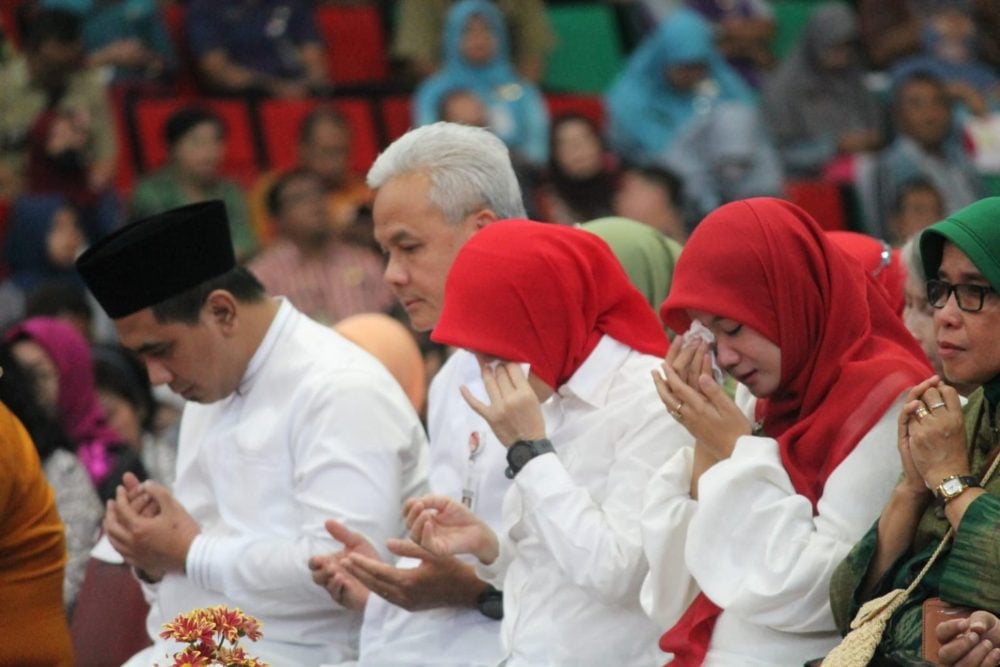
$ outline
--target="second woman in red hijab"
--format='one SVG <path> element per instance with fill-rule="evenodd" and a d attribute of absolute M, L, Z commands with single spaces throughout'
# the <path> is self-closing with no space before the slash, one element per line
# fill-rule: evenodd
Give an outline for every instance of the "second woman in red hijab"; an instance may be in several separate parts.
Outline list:
<path fill-rule="evenodd" d="M 682 334 L 695 320 L 712 331 L 718 364 L 741 384 L 734 403 L 710 378 L 706 342 L 684 348 L 676 342 L 656 382 L 667 409 L 687 428 L 698 444 L 675 455 L 650 482 L 643 518 L 643 533 L 651 574 L 643 589 L 643 605 L 667 632 L 660 640 L 662 650 L 675 655 L 672 665 L 794 665 L 826 654 L 838 641 L 827 590 L 834 568 L 875 519 L 880 505 L 889 495 L 901 470 L 896 449 L 896 420 L 904 391 L 932 374 L 923 354 L 866 270 L 833 244 L 806 213 L 786 201 L 763 198 L 731 203 L 706 216 L 692 235 L 678 263 L 671 292 L 660 313 L 669 327 Z"/>

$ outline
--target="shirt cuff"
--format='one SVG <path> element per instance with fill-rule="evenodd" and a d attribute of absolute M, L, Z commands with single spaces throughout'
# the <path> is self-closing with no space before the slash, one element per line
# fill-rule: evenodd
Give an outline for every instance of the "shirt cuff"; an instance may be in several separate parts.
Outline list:
<path fill-rule="evenodd" d="M 498 535 L 498 540 L 499 544 L 497 557 L 491 564 L 486 565 L 477 560 L 475 566 L 476 575 L 482 580 L 498 589 L 502 590 L 505 576 L 511 560 L 512 555 L 509 543 L 504 539 Z"/>
<path fill-rule="evenodd" d="M 200 532 L 195 538 L 189 549 L 185 564 L 187 577 L 202 588 L 222 593 L 226 575 L 231 572 L 244 548 L 241 540 L 228 539 L 221 536 L 210 536 Z"/>

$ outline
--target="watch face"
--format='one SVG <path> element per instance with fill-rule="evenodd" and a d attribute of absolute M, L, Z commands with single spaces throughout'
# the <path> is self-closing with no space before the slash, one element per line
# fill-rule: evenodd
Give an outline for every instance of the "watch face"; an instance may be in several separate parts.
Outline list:
<path fill-rule="evenodd" d="M 486 617 L 496 620 L 501 620 L 503 617 L 503 600 L 502 593 L 498 592 L 489 593 L 484 599 L 479 602 L 479 611 Z"/>
<path fill-rule="evenodd" d="M 966 485 L 964 481 L 958 478 L 951 478 L 942 482 L 941 487 L 942 494 L 946 497 L 952 497 L 956 495 L 966 488 Z"/>
<path fill-rule="evenodd" d="M 519 442 L 512 446 L 508 453 L 508 462 L 518 470 L 534 457 L 534 453 L 529 444 Z"/>

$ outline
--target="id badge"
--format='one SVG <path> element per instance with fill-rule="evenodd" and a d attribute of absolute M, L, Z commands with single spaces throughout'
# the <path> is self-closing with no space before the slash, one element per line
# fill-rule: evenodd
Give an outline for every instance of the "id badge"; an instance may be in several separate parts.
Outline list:
<path fill-rule="evenodd" d="M 466 473 L 462 489 L 462 504 L 474 512 L 475 510 L 476 498 L 480 482 L 481 476 L 476 464 L 478 457 L 483 450 L 485 437 L 479 431 L 474 431 L 469 434 L 468 445 L 469 454 L 466 469 Z"/>

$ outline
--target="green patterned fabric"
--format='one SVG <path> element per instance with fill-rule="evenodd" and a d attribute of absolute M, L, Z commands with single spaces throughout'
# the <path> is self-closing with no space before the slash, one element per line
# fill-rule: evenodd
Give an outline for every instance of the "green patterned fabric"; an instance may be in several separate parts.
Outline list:
<path fill-rule="evenodd" d="M 966 511 L 953 539 L 920 584 L 889 622 L 873 665 L 926 665 L 921 658 L 922 626 L 922 602 L 931 597 L 940 597 L 951 604 L 989 610 L 1000 615 L 1000 474 L 995 473 L 985 488 L 988 492 L 975 500 Z M 835 570 L 831 583 L 831 603 L 838 628 L 845 634 L 862 603 L 898 588 L 906 588 L 927 562 L 949 528 L 941 503 L 933 502 L 926 509 L 919 523 L 912 548 L 891 567 L 868 598 L 860 600 L 860 589 L 874 556 L 877 539 L 877 522 Z M 987 457 L 998 441 L 996 429 L 997 410 L 992 416 L 986 414 L 986 404 L 981 388 L 972 395 L 965 409 L 967 442 L 971 442 L 972 474 L 981 478 L 991 462 Z"/>

